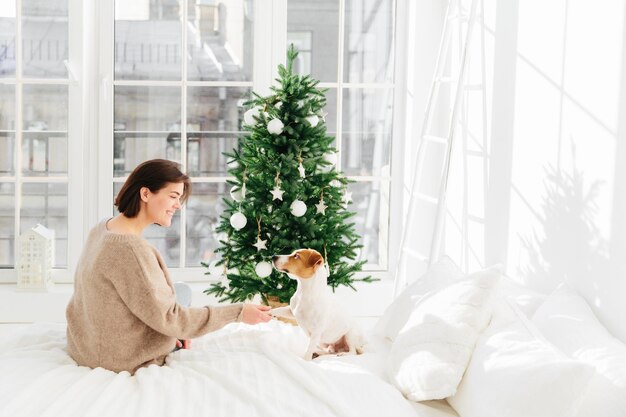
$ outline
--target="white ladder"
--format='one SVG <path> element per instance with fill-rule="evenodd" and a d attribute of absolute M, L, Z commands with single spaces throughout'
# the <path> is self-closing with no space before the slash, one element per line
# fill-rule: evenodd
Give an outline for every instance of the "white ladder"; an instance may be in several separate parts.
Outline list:
<path fill-rule="evenodd" d="M 469 14 L 462 8 L 462 0 L 450 0 L 447 9 L 432 83 L 423 121 L 414 169 L 409 198 L 409 203 L 401 239 L 395 278 L 394 296 L 397 296 L 408 283 L 407 273 L 417 273 L 415 265 L 420 265 L 422 270 L 438 260 L 441 247 L 445 214 L 446 193 L 454 136 L 464 84 L 464 77 L 473 26 L 476 18 L 476 8 L 479 0 L 470 0 Z M 460 34 L 465 33 L 461 42 L 460 59 L 455 72 L 451 67 L 449 76 L 444 73 L 451 55 L 452 35 L 455 23 L 458 24 Z M 444 86 L 456 87 L 452 106 L 447 108 L 447 115 L 441 114 L 444 101 L 439 92 Z M 447 116 L 443 132 L 437 131 L 433 125 L 435 116 Z M 437 189 L 423 189 L 430 184 L 438 185 Z M 464 22 L 466 29 L 462 31 Z"/>

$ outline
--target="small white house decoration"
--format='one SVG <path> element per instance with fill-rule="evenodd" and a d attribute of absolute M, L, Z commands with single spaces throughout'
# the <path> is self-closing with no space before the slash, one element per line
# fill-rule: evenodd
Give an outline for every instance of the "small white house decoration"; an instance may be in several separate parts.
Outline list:
<path fill-rule="evenodd" d="M 19 255 L 17 288 L 20 290 L 47 290 L 53 285 L 52 276 L 52 268 L 54 264 L 54 230 L 51 230 L 40 224 L 25 232 L 19 239 Z"/>

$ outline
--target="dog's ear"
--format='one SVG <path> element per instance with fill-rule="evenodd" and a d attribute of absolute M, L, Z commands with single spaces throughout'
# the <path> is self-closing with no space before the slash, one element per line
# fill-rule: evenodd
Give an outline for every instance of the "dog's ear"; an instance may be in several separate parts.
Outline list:
<path fill-rule="evenodd" d="M 308 260 L 309 265 L 316 268 L 321 265 L 323 264 L 323 259 L 321 255 L 317 253 L 312 253 Z"/>

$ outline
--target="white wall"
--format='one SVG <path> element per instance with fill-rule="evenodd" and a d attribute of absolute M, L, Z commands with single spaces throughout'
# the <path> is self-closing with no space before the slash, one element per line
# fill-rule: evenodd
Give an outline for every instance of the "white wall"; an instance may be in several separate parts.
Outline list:
<path fill-rule="evenodd" d="M 478 24 L 471 53 L 469 83 L 484 83 L 485 88 L 466 93 L 459 137 L 454 151 L 448 203 L 449 210 L 446 225 L 446 251 L 468 270 L 499 262 L 505 263 L 508 274 L 544 292 L 551 291 L 560 281 L 568 281 L 582 293 L 604 323 L 615 334 L 626 342 L 626 324 L 621 318 L 626 311 L 622 300 L 626 293 L 626 179 L 626 43 L 625 8 L 623 2 L 611 1 L 587 2 L 580 0 L 484 0 L 484 25 Z"/>

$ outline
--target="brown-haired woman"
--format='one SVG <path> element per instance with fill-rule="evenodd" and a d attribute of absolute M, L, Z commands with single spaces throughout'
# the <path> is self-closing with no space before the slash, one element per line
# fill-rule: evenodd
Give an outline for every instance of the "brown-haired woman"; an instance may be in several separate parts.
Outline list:
<path fill-rule="evenodd" d="M 249 304 L 187 308 L 178 304 L 168 270 L 160 253 L 141 236 L 144 229 L 154 223 L 166 227 L 170 227 L 173 216 L 191 193 L 191 183 L 188 176 L 182 173 L 176 163 L 159 158 L 141 163 L 130 175 L 114 201 L 120 213 L 115 217 L 102 221 L 91 230 L 77 266 L 73 294 L 66 311 L 67 323 L 68 352 L 78 364 L 94 368 L 101 367 L 117 372 L 126 371 L 133 373 L 139 368 L 151 364 L 164 364 L 167 354 L 182 344 L 179 339 L 183 340 L 186 348 L 189 340 L 218 329 L 231 322 L 240 321 L 251 324 L 269 321 L 268 307 Z"/>

